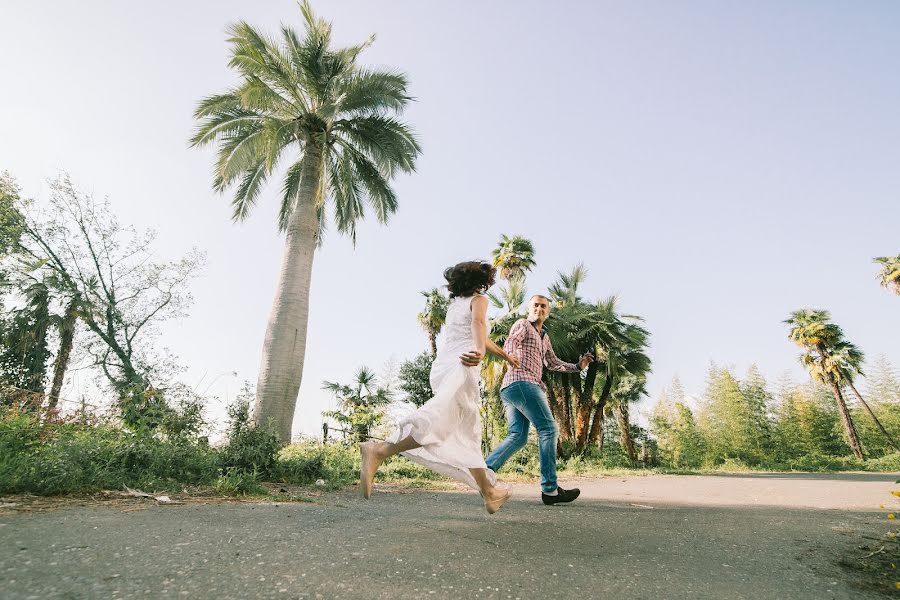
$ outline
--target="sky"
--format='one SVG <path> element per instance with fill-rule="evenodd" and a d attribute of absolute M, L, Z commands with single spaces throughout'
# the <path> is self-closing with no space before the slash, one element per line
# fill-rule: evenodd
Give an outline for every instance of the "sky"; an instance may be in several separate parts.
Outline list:
<path fill-rule="evenodd" d="M 689 394 L 701 394 L 711 361 L 742 374 L 754 363 L 773 382 L 786 372 L 798 380 L 805 378 L 782 320 L 803 306 L 825 309 L 871 360 L 881 354 L 900 367 L 900 299 L 879 287 L 873 257 L 900 253 L 900 35 L 900 4 L 893 2 L 585 2 L 447 2 L 334 0 L 314 2 L 317 12 L 334 23 L 335 43 L 345 45 L 378 35 L 360 62 L 405 71 L 416 101 L 404 114 L 424 145 L 417 171 L 394 181 L 401 206 L 386 228 L 371 218 L 360 226 L 356 245 L 332 231 L 315 259 L 306 360 L 294 431 L 315 434 L 332 402 L 321 381 L 349 381 L 359 365 L 384 371 L 427 348 L 427 339 L 416 320 L 424 290 L 442 284 L 442 270 L 462 260 L 488 258 L 501 234 L 526 236 L 535 244 L 537 266 L 528 278 L 529 293 L 544 292 L 558 272 L 583 261 L 589 272 L 581 292 L 588 300 L 617 294 L 623 312 L 642 315 L 650 332 L 653 367 L 645 409 L 676 374 Z M 208 254 L 205 273 L 191 285 L 195 301 L 188 317 L 165 325 L 161 341 L 186 367 L 184 382 L 217 398 L 209 407 L 215 417 L 246 381 L 255 381 L 283 243 L 276 225 L 278 183 L 265 189 L 251 218 L 236 225 L 230 218 L 229 197 L 211 191 L 213 149 L 191 149 L 192 113 L 200 98 L 223 91 L 237 80 L 227 66 L 226 26 L 241 19 L 273 34 L 281 23 L 302 28 L 297 5 L 287 0 L 162 2 L 1 2 L 0 7 L 0 168 L 16 177 L 28 197 L 47 196 L 46 180 L 66 170 L 80 187 L 109 200 L 120 221 L 159 231 L 157 254 L 173 260 L 195 246 Z M 90 385 L 88 375 L 75 373 L 68 394 Z"/>

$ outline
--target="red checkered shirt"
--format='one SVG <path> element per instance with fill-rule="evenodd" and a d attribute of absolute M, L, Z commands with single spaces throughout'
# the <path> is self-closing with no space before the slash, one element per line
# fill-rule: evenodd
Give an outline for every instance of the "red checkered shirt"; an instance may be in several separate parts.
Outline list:
<path fill-rule="evenodd" d="M 519 359 L 520 363 L 520 368 L 509 368 L 502 382 L 501 389 L 517 381 L 524 381 L 537 384 L 546 392 L 546 388 L 542 380 L 542 374 L 544 366 L 553 371 L 566 372 L 576 372 L 580 370 L 577 365 L 560 360 L 555 353 L 548 335 L 539 331 L 528 319 L 520 319 L 512 327 L 503 347 L 505 352 Z"/>

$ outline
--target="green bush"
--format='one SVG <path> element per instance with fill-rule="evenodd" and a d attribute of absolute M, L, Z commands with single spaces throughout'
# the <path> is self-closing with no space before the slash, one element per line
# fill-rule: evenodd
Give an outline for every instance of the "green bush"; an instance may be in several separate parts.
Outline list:
<path fill-rule="evenodd" d="M 218 460 L 216 452 L 204 444 L 194 443 L 181 438 L 162 440 L 146 432 L 133 433 L 108 424 L 94 426 L 71 423 L 45 425 L 39 429 L 37 420 L 7 413 L 0 420 L 0 450 L 0 492 L 11 493 L 59 494 L 100 489 L 120 489 L 124 485 L 131 487 L 174 488 L 181 482 L 204 483 L 214 480 L 218 473 Z"/>
<path fill-rule="evenodd" d="M 330 487 L 354 483 L 358 479 L 359 467 L 359 454 L 357 448 L 350 448 L 337 444 L 321 444 L 314 441 L 305 443 L 293 444 L 282 449 L 277 458 L 277 476 L 285 482 L 303 485 L 311 484 L 320 479 L 325 480 Z"/>
<path fill-rule="evenodd" d="M 276 458 L 281 446 L 277 436 L 269 426 L 255 426 L 251 421 L 249 410 L 249 397 L 243 394 L 228 408 L 229 426 L 226 445 L 220 450 L 220 465 L 224 473 L 235 469 L 258 474 L 265 479 L 275 476 Z"/>
<path fill-rule="evenodd" d="M 877 458 L 870 459 L 865 461 L 865 470 L 869 471 L 892 472 L 900 472 L 900 453 L 896 452 Z"/>
<path fill-rule="evenodd" d="M 260 495 L 268 492 L 261 484 L 257 472 L 249 472 L 235 468 L 230 470 L 216 479 L 213 485 L 214 490 L 218 493 L 231 496 L 252 495 Z"/>

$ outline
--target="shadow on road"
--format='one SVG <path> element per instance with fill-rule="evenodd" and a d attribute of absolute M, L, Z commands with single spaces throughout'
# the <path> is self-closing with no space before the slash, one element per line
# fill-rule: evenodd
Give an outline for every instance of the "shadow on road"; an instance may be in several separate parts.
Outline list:
<path fill-rule="evenodd" d="M 704 475 L 712 477 L 737 478 L 762 479 L 808 480 L 856 481 L 861 482 L 894 482 L 900 479 L 900 473 L 871 473 L 863 472 L 829 473 L 785 472 L 773 472 L 769 473 L 750 472 L 746 473 L 705 473 Z"/>

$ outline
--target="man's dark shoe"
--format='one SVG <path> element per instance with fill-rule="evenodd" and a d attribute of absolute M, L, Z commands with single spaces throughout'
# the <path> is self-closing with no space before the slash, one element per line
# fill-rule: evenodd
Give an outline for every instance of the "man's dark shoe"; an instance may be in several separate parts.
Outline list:
<path fill-rule="evenodd" d="M 557 489 L 557 494 L 553 495 L 549 495 L 542 492 L 541 496 L 542 500 L 545 505 L 551 505 L 559 503 L 566 503 L 571 502 L 578 498 L 580 494 L 580 490 L 576 488 L 569 490 L 565 490 L 559 486 Z"/>

